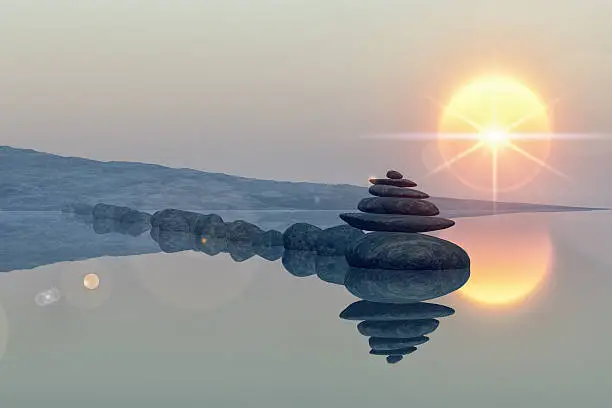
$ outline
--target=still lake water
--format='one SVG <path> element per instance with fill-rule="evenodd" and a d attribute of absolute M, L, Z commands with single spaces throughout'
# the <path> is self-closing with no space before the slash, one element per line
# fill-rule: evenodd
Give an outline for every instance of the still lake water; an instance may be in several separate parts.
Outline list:
<path fill-rule="evenodd" d="M 405 406 L 434 407 L 604 407 L 612 402 L 608 385 L 612 370 L 612 325 L 607 314 L 612 308 L 612 252 L 609 247 L 612 218 L 609 213 L 520 214 L 458 219 L 456 227 L 438 234 L 463 246 L 472 257 L 472 277 L 460 291 L 431 301 L 455 308 L 456 314 L 442 318 L 430 341 L 396 365 L 387 365 L 382 356 L 370 356 L 367 338 L 358 333 L 355 322 L 340 320 L 338 314 L 356 299 L 343 286 L 327 283 L 314 276 L 299 278 L 288 273 L 281 264 L 256 257 L 237 264 L 226 253 L 211 257 L 199 252 L 161 253 L 147 234 L 136 238 L 117 234 L 95 235 L 89 226 L 67 221 L 56 214 L 3 215 L 0 256 L 0 309 L 0 405 L 10 407 L 160 407 L 342 407 Z M 37 294 L 53 288 L 61 297 L 42 307 L 34 300 Z M 84 289 L 83 276 L 95 272 L 101 280 L 97 290 Z M 63 262 L 57 260 L 85 258 L 102 254 L 114 255 Z"/>

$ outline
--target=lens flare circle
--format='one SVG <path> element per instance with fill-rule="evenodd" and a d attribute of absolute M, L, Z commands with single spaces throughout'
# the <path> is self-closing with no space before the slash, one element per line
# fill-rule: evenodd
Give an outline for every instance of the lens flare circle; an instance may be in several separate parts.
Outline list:
<path fill-rule="evenodd" d="M 452 174 L 463 183 L 473 189 L 490 192 L 493 184 L 499 193 L 516 190 L 533 180 L 543 168 L 543 164 L 550 155 L 551 141 L 551 125 L 548 113 L 548 108 L 534 91 L 516 79 L 502 76 L 488 76 L 477 79 L 458 89 L 444 108 L 438 126 L 439 137 L 437 143 L 438 148 L 446 167 L 452 170 Z M 475 134 L 475 140 L 444 137 L 453 134 Z M 536 134 L 541 136 L 536 139 L 521 138 L 519 134 Z"/>

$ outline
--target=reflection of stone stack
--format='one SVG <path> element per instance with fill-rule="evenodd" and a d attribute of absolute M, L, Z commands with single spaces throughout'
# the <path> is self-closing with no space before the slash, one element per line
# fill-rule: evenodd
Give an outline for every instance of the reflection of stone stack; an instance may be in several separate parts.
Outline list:
<path fill-rule="evenodd" d="M 386 179 L 371 179 L 370 193 L 375 197 L 364 198 L 358 205 L 359 213 L 340 214 L 340 218 L 353 227 L 373 232 L 354 242 L 345 253 L 350 268 L 345 280 L 345 286 L 351 293 L 364 300 L 349 306 L 341 315 L 342 319 L 363 320 L 358 326 L 359 333 L 370 337 L 371 354 L 386 355 L 388 363 L 395 363 L 401 360 L 403 355 L 416 351 L 416 346 L 428 340 L 424 335 L 434 331 L 440 322 L 435 318 L 447 316 L 453 313 L 451 308 L 421 302 L 451 293 L 464 285 L 469 277 L 469 257 L 463 249 L 450 242 L 420 233 L 448 228 L 454 225 L 453 220 L 437 217 L 439 210 L 434 204 L 426 200 L 429 196 L 425 193 L 412 189 L 417 184 L 405 178 L 397 171 L 389 170 Z"/>

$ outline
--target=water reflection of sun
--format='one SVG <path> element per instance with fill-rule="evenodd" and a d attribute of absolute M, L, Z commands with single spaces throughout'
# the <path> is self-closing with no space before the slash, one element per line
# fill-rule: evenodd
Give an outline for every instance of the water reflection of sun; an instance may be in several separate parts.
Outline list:
<path fill-rule="evenodd" d="M 455 228 L 439 233 L 442 237 L 458 244 L 468 252 L 471 260 L 471 277 L 465 286 L 459 290 L 460 294 L 477 303 L 490 306 L 513 305 L 523 302 L 541 288 L 549 274 L 552 257 L 552 246 L 547 227 L 534 216 L 514 215 L 463 219 L 458 222 Z"/>

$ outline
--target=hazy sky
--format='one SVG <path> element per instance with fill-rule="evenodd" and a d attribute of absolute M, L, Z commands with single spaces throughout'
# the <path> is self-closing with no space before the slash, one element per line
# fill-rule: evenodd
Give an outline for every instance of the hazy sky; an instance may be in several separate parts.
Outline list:
<path fill-rule="evenodd" d="M 555 111 L 556 130 L 603 132 L 612 130 L 612 120 L 606 112 L 612 104 L 612 3 L 606 0 L 438 0 L 434 1 L 380 0 L 282 0 L 53 1 L 3 0 L 0 9 L 0 143 L 61 154 L 82 156 L 105 160 L 134 160 L 265 178 L 360 183 L 368 176 L 394 166 L 414 177 L 429 193 L 481 198 L 484 194 L 467 189 L 446 172 L 424 180 L 428 168 L 440 161 L 434 148 L 426 143 L 363 140 L 362 135 L 434 130 L 438 111 L 424 99 L 427 95 L 444 101 L 455 87 L 477 74 L 492 72 L 515 75 L 540 92 L 545 99 L 562 98 Z M 611 172 L 612 142 L 566 142 L 554 144 L 550 162 L 571 176 L 571 182 L 546 173 L 520 190 L 503 195 L 499 199 L 578 204 L 612 204 L 612 194 L 597 187 L 597 181 Z"/>

